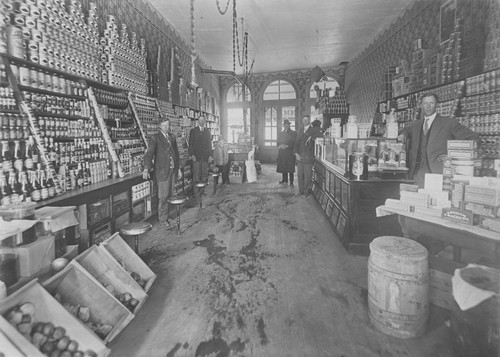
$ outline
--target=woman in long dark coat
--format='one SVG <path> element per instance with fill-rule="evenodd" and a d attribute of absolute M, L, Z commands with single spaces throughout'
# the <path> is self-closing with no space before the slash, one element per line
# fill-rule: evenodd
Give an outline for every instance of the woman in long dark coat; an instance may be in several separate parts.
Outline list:
<path fill-rule="evenodd" d="M 282 180 L 278 183 L 283 184 L 290 182 L 290 185 L 293 185 L 295 168 L 295 157 L 293 151 L 294 145 L 296 138 L 296 132 L 290 129 L 290 121 L 286 119 L 283 121 L 284 129 L 278 136 L 277 144 L 279 149 L 278 151 L 277 166 L 277 172 L 282 174 Z"/>

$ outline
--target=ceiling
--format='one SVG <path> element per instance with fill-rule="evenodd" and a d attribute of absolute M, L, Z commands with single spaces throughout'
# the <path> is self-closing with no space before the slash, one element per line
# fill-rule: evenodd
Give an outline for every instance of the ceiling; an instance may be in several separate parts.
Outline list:
<path fill-rule="evenodd" d="M 311 69 L 318 65 L 323 68 L 335 66 L 342 62 L 352 60 L 416 0 L 194 0 L 195 44 L 197 54 L 207 65 L 217 70 L 233 71 L 232 29 L 233 25 L 233 1 L 236 1 L 237 18 L 240 37 L 240 52 L 242 53 L 242 33 L 248 32 L 248 68 L 253 62 L 252 73 L 307 69 Z M 148 0 L 151 5 L 158 10 L 187 43 L 191 44 L 190 0 Z M 244 73 L 236 54 L 236 74 Z M 222 11 L 228 4 L 228 9 L 224 16 L 219 13 L 217 2 Z"/>

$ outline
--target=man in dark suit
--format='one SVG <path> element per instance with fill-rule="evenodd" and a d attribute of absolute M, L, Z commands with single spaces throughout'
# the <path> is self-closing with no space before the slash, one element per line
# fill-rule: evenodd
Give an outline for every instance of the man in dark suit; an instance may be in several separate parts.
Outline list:
<path fill-rule="evenodd" d="M 208 163 L 212 161 L 212 157 L 211 134 L 209 129 L 205 127 L 206 123 L 206 120 L 204 116 L 200 116 L 198 120 L 198 126 L 190 131 L 189 140 L 189 147 L 188 152 L 191 158 L 193 165 L 193 183 L 203 182 L 207 182 L 208 172 Z"/>
<path fill-rule="evenodd" d="M 302 126 L 298 132 L 294 147 L 295 156 L 298 164 L 297 171 L 299 187 L 299 191 L 298 195 L 309 197 L 311 187 L 313 166 L 315 159 L 314 153 L 315 139 L 323 136 L 322 132 L 316 127 L 310 125 L 310 115 L 304 115 L 302 119 Z"/>
<path fill-rule="evenodd" d="M 171 227 L 168 220 L 169 208 L 167 200 L 172 194 L 174 183 L 181 174 L 179 170 L 179 155 L 175 137 L 170 132 L 170 121 L 167 119 L 161 122 L 159 131 L 150 138 L 149 146 L 144 156 L 144 164 L 143 177 L 146 181 L 150 177 L 149 172 L 153 167 L 155 179 L 155 184 L 157 185 L 159 202 L 158 207 L 158 219 L 160 223 L 164 224 L 168 227 Z"/>
<path fill-rule="evenodd" d="M 407 141 L 406 147 L 409 152 L 409 178 L 415 180 L 415 184 L 423 188 L 425 180 L 425 173 L 443 174 L 443 162 L 446 157 L 447 151 L 447 140 L 472 140 L 477 139 L 476 134 L 469 129 L 459 123 L 456 119 L 441 116 L 436 113 L 436 109 L 439 102 L 438 97 L 435 93 L 425 93 L 421 99 L 421 109 L 423 118 L 417 120 L 410 126 L 404 129 L 398 137 L 399 141 Z"/>
<path fill-rule="evenodd" d="M 290 182 L 290 185 L 293 185 L 294 179 L 295 165 L 294 146 L 296 138 L 296 132 L 290 129 L 290 121 L 286 118 L 283 122 L 284 129 L 278 136 L 277 144 L 279 149 L 278 151 L 277 164 L 277 172 L 282 174 L 282 179 L 279 183 L 281 184 Z"/>

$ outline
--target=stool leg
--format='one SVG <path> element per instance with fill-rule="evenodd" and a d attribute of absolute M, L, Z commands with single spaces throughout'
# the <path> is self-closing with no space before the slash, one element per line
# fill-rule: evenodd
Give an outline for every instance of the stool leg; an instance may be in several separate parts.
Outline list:
<path fill-rule="evenodd" d="M 136 235 L 134 236 L 135 248 L 135 252 L 138 256 L 139 253 L 138 242 L 138 235 Z"/>
<path fill-rule="evenodd" d="M 218 178 L 214 177 L 214 188 L 213 192 L 214 196 L 216 194 L 216 190 L 218 182 Z"/>
<path fill-rule="evenodd" d="M 202 191 L 200 191 L 200 209 L 202 209 L 202 195 L 203 197 Z"/>
<path fill-rule="evenodd" d="M 180 224 L 180 205 L 177 205 L 177 234 L 181 235 Z"/>

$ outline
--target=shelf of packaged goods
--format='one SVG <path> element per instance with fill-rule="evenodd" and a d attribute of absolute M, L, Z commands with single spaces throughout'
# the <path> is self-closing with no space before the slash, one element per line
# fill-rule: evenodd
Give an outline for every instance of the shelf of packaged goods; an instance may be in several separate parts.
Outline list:
<path fill-rule="evenodd" d="M 101 105 L 105 105 L 114 109 L 126 109 L 128 106 L 128 102 L 122 103 L 112 103 L 104 101 L 97 99 L 97 103 Z"/>
<path fill-rule="evenodd" d="M 38 117 L 46 117 L 61 118 L 71 120 L 90 120 L 90 118 L 89 117 L 79 116 L 70 115 L 62 114 L 57 114 L 49 112 L 41 112 L 33 111 L 33 114 Z"/>
<path fill-rule="evenodd" d="M 116 142 L 120 140 L 132 140 L 141 139 L 141 137 L 139 136 L 135 136 L 133 137 L 114 138 L 112 138 L 110 139 L 114 142 Z"/>
<path fill-rule="evenodd" d="M 107 91 L 109 92 L 118 93 L 126 93 L 126 90 L 122 88 L 114 87 L 104 83 L 89 79 L 85 79 L 88 85 L 93 87 L 94 88 Z"/>
<path fill-rule="evenodd" d="M 475 97 L 483 95 L 487 95 L 496 93 L 500 92 L 500 88 L 496 88 L 496 89 L 488 91 L 477 93 L 465 94 L 464 97 L 465 98 Z"/>
<path fill-rule="evenodd" d="M 19 110 L 7 109 L 0 109 L 0 113 L 7 114 L 20 114 L 20 111 Z"/>
<path fill-rule="evenodd" d="M 43 89 L 33 87 L 21 85 L 18 86 L 21 91 L 24 91 L 34 93 L 49 95 L 60 97 L 72 98 L 73 99 L 82 101 L 86 100 L 86 97 L 84 96 L 73 95 L 69 94 L 51 91 L 50 91 Z"/>
<path fill-rule="evenodd" d="M 57 136 L 59 137 L 54 137 L 54 142 L 74 142 L 72 141 L 77 140 L 84 139 L 82 140 L 98 139 L 102 139 L 102 137 L 101 136 L 83 137 L 65 137 Z"/>
<path fill-rule="evenodd" d="M 50 73 L 59 75 L 71 80 L 78 81 L 88 81 L 88 79 L 57 69 L 46 66 L 41 65 L 18 57 L 15 57 L 5 53 L 0 53 L 0 56 L 6 58 L 11 62 L 27 66 L 34 69 L 39 69 Z"/>

